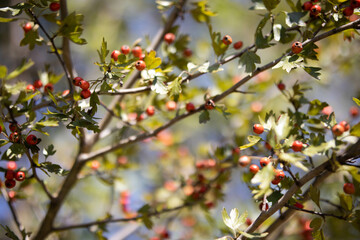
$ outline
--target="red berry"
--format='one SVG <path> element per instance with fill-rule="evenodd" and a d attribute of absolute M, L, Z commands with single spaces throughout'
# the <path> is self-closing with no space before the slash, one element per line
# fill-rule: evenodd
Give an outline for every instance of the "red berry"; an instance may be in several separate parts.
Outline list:
<path fill-rule="evenodd" d="M 280 179 L 274 178 L 276 179 L 273 179 L 271 183 L 275 185 L 279 184 L 281 181 L 281 179 Z"/>
<path fill-rule="evenodd" d="M 321 111 L 321 113 L 328 116 L 333 112 L 333 108 L 331 106 L 328 106 L 324 107 Z"/>
<path fill-rule="evenodd" d="M 300 141 L 297 140 L 293 142 L 292 147 L 293 151 L 295 152 L 299 152 L 301 151 L 303 147 L 303 143 Z"/>
<path fill-rule="evenodd" d="M 136 57 L 140 58 L 142 54 L 142 48 L 139 46 L 135 46 L 132 50 L 132 55 L 133 53 L 134 57 Z"/>
<path fill-rule="evenodd" d="M 142 60 L 140 60 L 135 63 L 135 68 L 139 71 L 141 71 L 145 69 L 146 67 L 146 65 L 144 61 Z"/>
<path fill-rule="evenodd" d="M 188 48 L 187 48 L 183 51 L 183 55 L 186 57 L 191 57 L 192 55 L 192 50 Z"/>
<path fill-rule="evenodd" d="M 7 169 L 10 170 L 16 170 L 17 166 L 16 162 L 12 161 L 9 161 L 7 164 Z"/>
<path fill-rule="evenodd" d="M 178 104 L 174 101 L 169 101 L 166 103 L 166 107 L 168 111 L 172 111 L 176 109 L 177 105 Z"/>
<path fill-rule="evenodd" d="M 27 22 L 24 26 L 23 24 L 23 29 L 25 33 L 26 33 L 32 30 L 33 26 L 34 25 L 30 22 Z"/>
<path fill-rule="evenodd" d="M 243 44 L 243 42 L 241 41 L 237 41 L 239 42 L 234 43 L 234 49 L 238 50 L 238 49 L 242 48 Z"/>
<path fill-rule="evenodd" d="M 353 14 L 354 10 L 353 8 L 349 6 L 350 7 L 346 7 L 343 11 L 344 16 L 351 16 Z"/>
<path fill-rule="evenodd" d="M 16 192 L 11 190 L 11 191 L 8 192 L 9 200 L 11 201 L 15 200 Z"/>
<path fill-rule="evenodd" d="M 263 210 L 263 206 L 264 208 L 264 211 L 267 211 L 269 208 L 269 206 L 267 202 L 264 207 L 264 204 L 262 201 L 259 206 L 259 208 L 262 212 Z"/>
<path fill-rule="evenodd" d="M 49 7 L 51 11 L 58 11 L 60 8 L 60 3 L 56 2 L 52 2 L 54 3 L 51 3 Z"/>
<path fill-rule="evenodd" d="M 21 181 L 25 180 L 25 173 L 21 171 L 19 171 L 18 173 L 17 171 L 15 178 L 17 181 Z"/>
<path fill-rule="evenodd" d="M 356 106 L 352 106 L 351 108 L 350 106 L 350 114 L 353 118 L 354 117 L 358 116 L 359 112 L 358 108 Z"/>
<path fill-rule="evenodd" d="M 285 174 L 284 174 L 283 170 L 277 169 L 275 171 L 275 179 L 283 180 L 285 178 Z"/>
<path fill-rule="evenodd" d="M 34 82 L 33 86 L 37 89 L 41 88 L 43 85 L 41 81 L 42 80 L 38 80 L 34 81 Z"/>
<path fill-rule="evenodd" d="M 137 121 L 141 121 L 145 119 L 145 115 L 143 112 L 142 114 L 138 114 L 136 118 Z"/>
<path fill-rule="evenodd" d="M 284 83 L 278 83 L 278 85 L 277 86 L 280 91 L 283 91 L 285 88 L 286 87 Z"/>
<path fill-rule="evenodd" d="M 38 138 L 34 135 L 30 134 L 32 135 L 28 135 L 26 139 L 26 142 L 30 145 L 36 145 L 38 142 Z"/>
<path fill-rule="evenodd" d="M 302 43 L 298 41 L 297 41 L 293 43 L 292 46 L 292 52 L 295 54 L 297 54 L 301 52 L 303 48 Z"/>
<path fill-rule="evenodd" d="M 342 126 L 343 126 L 344 130 L 344 131 L 348 131 L 350 128 L 349 122 L 348 124 L 346 121 L 342 121 L 338 124 Z"/>
<path fill-rule="evenodd" d="M 352 9 L 359 8 L 360 6 L 360 0 L 351 0 L 350 5 L 350 7 L 354 8 Z"/>
<path fill-rule="evenodd" d="M 14 123 L 9 123 L 9 128 L 11 132 L 15 132 L 15 131 L 19 130 L 20 126 L 18 124 Z"/>
<path fill-rule="evenodd" d="M 269 158 L 265 157 L 264 157 L 260 159 L 260 166 L 263 167 L 267 166 L 270 162 L 271 162 Z"/>
<path fill-rule="evenodd" d="M 249 168 L 250 172 L 253 172 L 251 173 L 255 174 L 259 171 L 259 167 L 257 165 L 253 164 L 252 165 L 251 164 Z"/>
<path fill-rule="evenodd" d="M 91 93 L 89 89 L 85 89 L 87 90 L 82 90 L 80 94 L 83 99 L 86 99 L 90 97 L 91 95 Z"/>
<path fill-rule="evenodd" d="M 85 90 L 89 89 L 90 85 L 88 81 L 82 80 L 79 82 L 79 87 L 84 90 Z"/>
<path fill-rule="evenodd" d="M 240 166 L 245 167 L 250 164 L 251 160 L 248 156 L 241 156 L 238 161 L 238 162 Z"/>
<path fill-rule="evenodd" d="M 52 83 L 49 83 L 45 85 L 44 88 L 44 92 L 47 93 L 50 91 L 51 92 L 53 92 L 54 88 Z"/>
<path fill-rule="evenodd" d="M 205 206 L 209 209 L 213 208 L 215 205 L 213 202 L 207 202 L 206 204 L 205 202 Z"/>
<path fill-rule="evenodd" d="M 97 170 L 100 166 L 100 162 L 96 160 L 93 160 L 91 163 L 91 167 L 93 170 Z"/>
<path fill-rule="evenodd" d="M 148 116 L 153 116 L 155 112 L 155 107 L 151 105 L 147 107 L 146 112 Z"/>
<path fill-rule="evenodd" d="M 16 173 L 12 170 L 7 170 L 5 173 L 5 178 L 8 179 L 14 179 L 16 175 Z"/>
<path fill-rule="evenodd" d="M 345 130 L 343 126 L 339 124 L 337 124 L 333 126 L 332 131 L 335 136 L 339 136 L 343 134 L 344 130 Z"/>
<path fill-rule="evenodd" d="M 347 194 L 354 194 L 355 192 L 355 188 L 353 183 L 345 183 L 343 186 L 343 191 Z"/>
<path fill-rule="evenodd" d="M 11 188 L 15 187 L 16 183 L 14 179 L 6 179 L 5 182 L 5 186 L 10 189 Z"/>
<path fill-rule="evenodd" d="M 264 144 L 266 149 L 271 150 L 272 150 L 272 146 L 267 142 L 264 143 L 266 144 Z"/>
<path fill-rule="evenodd" d="M 319 15 L 321 11 L 321 7 L 318 5 L 313 5 L 310 10 L 310 15 L 315 17 Z"/>
<path fill-rule="evenodd" d="M 121 53 L 119 50 L 114 50 L 111 54 L 111 58 L 115 60 L 113 61 L 117 61 L 118 60 L 118 56 L 122 54 Z"/>
<path fill-rule="evenodd" d="M 304 205 L 298 202 L 297 202 L 293 205 L 296 207 L 302 209 L 304 208 Z"/>
<path fill-rule="evenodd" d="M 252 224 L 252 220 L 250 218 L 246 218 L 246 225 L 250 226 Z"/>
<path fill-rule="evenodd" d="M 196 108 L 195 107 L 193 103 L 190 102 L 186 104 L 186 111 L 189 112 L 195 111 Z"/>
<path fill-rule="evenodd" d="M 20 139 L 17 132 L 14 132 L 10 134 L 9 139 L 10 141 L 15 143 L 19 142 Z"/>
<path fill-rule="evenodd" d="M 232 149 L 232 154 L 235 155 L 239 155 L 240 153 L 240 148 L 236 147 Z"/>
<path fill-rule="evenodd" d="M 35 92 L 35 88 L 32 84 L 28 84 L 30 85 L 27 85 L 26 90 L 26 92 Z"/>
<path fill-rule="evenodd" d="M 232 39 L 231 36 L 227 35 L 225 35 L 222 40 L 222 42 L 226 45 L 230 45 L 232 43 Z"/>
<path fill-rule="evenodd" d="M 126 45 L 123 45 L 121 48 L 121 52 L 126 55 L 129 54 L 130 50 L 130 47 Z"/>
<path fill-rule="evenodd" d="M 264 131 L 264 127 L 260 124 L 254 124 L 253 127 L 253 132 L 257 134 L 262 134 Z"/>
<path fill-rule="evenodd" d="M 76 86 L 81 86 L 79 84 L 81 80 L 82 82 L 83 78 L 79 77 L 75 77 L 73 80 L 73 84 Z"/>
<path fill-rule="evenodd" d="M 304 3 L 302 7 L 303 10 L 308 11 L 310 10 L 313 5 L 314 4 L 310 1 L 308 1 Z"/>
<path fill-rule="evenodd" d="M 63 91 L 61 96 L 63 97 L 67 96 L 70 92 L 70 90 L 65 90 Z"/>
<path fill-rule="evenodd" d="M 172 33 L 168 33 L 164 35 L 164 41 L 168 43 L 169 44 L 173 43 L 175 39 L 175 35 Z"/>
<path fill-rule="evenodd" d="M 215 104 L 213 100 L 209 99 L 205 104 L 205 109 L 210 110 L 214 109 L 216 105 Z"/>
<path fill-rule="evenodd" d="M 2 126 L 0 126 L 0 134 L 2 131 Z"/>

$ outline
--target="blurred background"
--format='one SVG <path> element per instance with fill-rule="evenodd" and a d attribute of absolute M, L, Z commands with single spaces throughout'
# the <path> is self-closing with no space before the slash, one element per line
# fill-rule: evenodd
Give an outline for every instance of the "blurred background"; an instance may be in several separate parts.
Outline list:
<path fill-rule="evenodd" d="M 319 42 L 319 60 L 314 65 L 322 68 L 320 81 L 313 79 L 301 69 L 295 69 L 289 74 L 280 69 L 270 70 L 259 75 L 240 89 L 254 91 L 255 94 L 233 94 L 221 103 L 226 106 L 231 114 L 228 121 L 217 111 L 210 113 L 211 119 L 207 124 L 199 124 L 197 114 L 170 128 L 163 137 L 124 148 L 99 160 L 101 165 L 98 171 L 93 171 L 90 164 L 83 172 L 81 179 L 68 197 L 57 219 L 56 225 L 67 225 L 105 218 L 107 213 L 117 217 L 125 217 L 120 200 L 124 195 L 128 194 L 130 211 L 136 211 L 146 203 L 156 203 L 171 207 L 179 205 L 184 196 L 178 191 L 180 182 L 195 172 L 195 161 L 210 158 L 218 147 L 235 146 L 246 143 L 246 136 L 251 134 L 252 125 L 269 110 L 279 113 L 291 106 L 275 85 L 281 80 L 289 89 L 297 81 L 313 89 L 305 94 L 308 99 L 324 101 L 333 107 L 337 121 L 346 120 L 353 124 L 359 120 L 350 117 L 349 108 L 354 105 L 351 97 L 359 97 L 360 56 L 358 52 L 360 44 L 358 36 L 352 41 L 344 41 L 342 33 Z M 94 63 L 98 60 L 98 52 L 104 37 L 111 52 L 125 44 L 130 46 L 140 37 L 143 48 L 147 46 L 147 38 L 152 39 L 162 25 L 162 16 L 153 0 L 78 0 L 68 2 L 69 13 L 75 11 L 85 16 L 83 37 L 87 40 L 87 44 L 82 46 L 71 44 L 72 57 L 76 74 L 90 81 L 102 77 L 102 73 Z M 235 169 L 231 175 L 231 180 L 224 188 L 224 198 L 218 200 L 215 207 L 208 210 L 198 207 L 164 215 L 154 219 L 154 230 L 148 230 L 139 223 L 117 223 L 108 225 L 103 235 L 109 239 L 148 239 L 164 229 L 169 231 L 171 239 L 211 239 L 222 236 L 220 231 L 225 228 L 221 218 L 221 211 L 224 206 L 228 211 L 237 207 L 241 213 L 247 210 L 251 219 L 255 219 L 259 213 L 258 204 L 252 200 L 250 191 L 242 179 L 243 169 Z M 18 77 L 15 81 L 33 82 L 45 68 L 45 64 L 49 64 L 55 73 L 60 74 L 62 70 L 55 56 L 50 54 L 47 46 L 36 46 L 33 51 L 18 45 L 25 34 L 21 26 L 27 21 L 27 16 L 23 14 L 24 20 L 10 23 L 0 23 L 0 65 L 5 65 L 11 70 L 17 67 L 23 58 L 30 58 L 36 63 L 31 69 Z M 231 35 L 234 42 L 241 40 L 246 47 L 253 43 L 255 30 L 264 12 L 248 10 L 254 4 L 249 0 L 210 0 L 209 7 L 218 14 L 212 21 L 214 31 Z M 238 69 L 238 60 L 223 65 L 224 71 L 213 74 L 206 74 L 186 85 L 187 95 L 181 104 L 191 100 L 196 105 L 203 104 L 203 94 L 217 95 L 245 75 L 243 69 Z M 198 23 L 192 19 L 187 11 L 175 24 L 180 25 L 179 33 L 190 35 L 189 48 L 194 52 L 190 62 L 200 65 L 207 61 L 216 62 L 206 25 Z M 39 221 L 46 211 L 46 198 L 37 186 L 29 186 L 16 193 L 18 197 L 15 204 L 21 220 L 28 231 L 35 231 Z M 57 152 L 51 160 L 66 169 L 71 168 L 77 149 L 77 141 L 66 127 L 48 129 L 50 137 L 42 136 L 40 148 L 53 144 Z M 360 235 L 350 224 L 335 222 L 330 217 L 326 223 L 326 234 L 333 239 L 355 239 Z M 96 233 L 99 229 L 93 227 L 63 232 L 58 235 L 53 235 L 48 239 L 99 239 Z M 337 202 L 336 193 L 342 189 L 342 173 L 338 173 L 324 182 L 322 196 Z M 291 45 L 278 44 L 274 47 L 258 51 L 264 64 L 282 55 Z M 15 229 L 7 204 L 1 196 L 0 201 L 0 223 Z M 298 219 L 289 223 L 282 239 L 301 239 Z M 126 97 L 124 113 L 142 108 L 143 96 L 135 97 Z M 56 192 L 61 184 L 63 177 L 42 175 L 52 192 Z M 155 122 L 140 123 L 149 128 L 174 116 L 174 113 L 160 113 Z M 64 77 L 55 87 L 55 92 L 68 89 Z M 241 154 L 265 153 L 266 149 L 261 146 Z M 98 148 L 117 140 L 112 136 L 99 144 Z M 57 26 L 40 19 L 51 32 Z M 1 0 L 0 7 L 20 2 Z M 290 11 L 283 0 L 278 10 Z M 97 117 L 101 118 L 106 112 L 100 106 Z M 111 102 L 111 97 L 103 97 L 104 104 Z M 0 239 L 5 239 L 4 231 L 0 228 Z M 163 46 L 157 52 L 162 57 Z M 2 168 L 6 165 L 6 161 L 0 161 Z M 29 167 L 27 161 L 21 161 L 24 166 Z M 306 220 L 313 216 L 302 215 Z M 165 102 L 168 97 L 160 97 Z M 189 3 L 186 10 L 192 9 Z M 7 150 L 3 146 L 0 151 Z M 165 110 L 163 105 L 159 110 Z"/>

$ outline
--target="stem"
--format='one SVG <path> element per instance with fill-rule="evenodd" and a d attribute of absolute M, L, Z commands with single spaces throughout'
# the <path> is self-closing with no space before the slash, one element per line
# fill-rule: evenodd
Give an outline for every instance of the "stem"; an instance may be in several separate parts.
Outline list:
<path fill-rule="evenodd" d="M 315 215 L 321 216 L 323 218 L 328 217 L 332 217 L 337 218 L 343 220 L 347 220 L 347 218 L 345 217 L 332 214 L 328 213 L 323 213 L 310 210 L 299 208 L 298 207 L 287 204 L 285 206 L 291 209 L 308 213 Z"/>

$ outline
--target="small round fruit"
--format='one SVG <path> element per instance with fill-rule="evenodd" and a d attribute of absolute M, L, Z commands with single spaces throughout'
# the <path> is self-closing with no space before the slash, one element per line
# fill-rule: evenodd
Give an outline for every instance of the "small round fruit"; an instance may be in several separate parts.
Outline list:
<path fill-rule="evenodd" d="M 281 181 L 281 179 L 280 179 L 274 178 L 276 179 L 273 179 L 271 183 L 275 185 L 278 185 Z"/>
<path fill-rule="evenodd" d="M 344 16 L 350 16 L 354 13 L 354 9 L 353 8 L 349 6 L 350 7 L 346 7 L 343 11 Z"/>
<path fill-rule="evenodd" d="M 52 92 L 53 92 L 54 89 L 53 84 L 49 83 L 44 86 L 44 91 L 45 93 Z"/>
<path fill-rule="evenodd" d="M 134 57 L 136 57 L 140 58 L 142 54 L 142 48 L 139 46 L 135 46 L 132 50 L 132 55 L 133 53 Z"/>
<path fill-rule="evenodd" d="M 61 95 L 63 97 L 67 96 L 70 92 L 70 90 L 64 90 Z"/>
<path fill-rule="evenodd" d="M 264 157 L 260 159 L 260 166 L 263 167 L 267 166 L 270 162 L 271 162 L 269 158 L 265 157 Z"/>
<path fill-rule="evenodd" d="M 236 49 L 237 50 L 242 48 L 243 44 L 243 42 L 241 41 L 237 41 L 239 42 L 234 43 L 234 47 L 233 45 L 234 49 Z"/>
<path fill-rule="evenodd" d="M 86 99 L 90 97 L 91 95 L 91 93 L 89 89 L 85 89 L 87 90 L 82 90 L 80 94 L 83 99 Z"/>
<path fill-rule="evenodd" d="M 302 209 L 304 208 L 304 205 L 298 202 L 297 202 L 293 205 L 296 207 Z"/>
<path fill-rule="evenodd" d="M 120 50 L 121 50 L 121 52 L 125 55 L 129 54 L 130 52 L 130 47 L 127 45 L 123 45 Z"/>
<path fill-rule="evenodd" d="M 35 92 L 36 91 L 35 87 L 31 84 L 29 84 L 28 86 L 27 84 L 26 91 L 27 92 Z"/>
<path fill-rule="evenodd" d="M 19 130 L 19 125 L 15 123 L 9 123 L 9 128 L 11 132 L 15 132 L 15 131 Z"/>
<path fill-rule="evenodd" d="M 246 218 L 246 221 L 245 222 L 247 226 L 250 226 L 252 224 L 252 220 L 250 218 Z"/>
<path fill-rule="evenodd" d="M 56 2 L 54 2 L 49 5 L 49 9 L 52 11 L 58 11 L 60 8 L 60 3 Z"/>
<path fill-rule="evenodd" d="M 79 87 L 84 90 L 85 90 L 89 89 L 90 85 L 88 81 L 82 80 L 79 82 Z"/>
<path fill-rule="evenodd" d="M 135 68 L 139 71 L 141 71 L 145 69 L 146 67 L 146 65 L 144 61 L 142 60 L 140 60 L 135 63 Z"/>
<path fill-rule="evenodd" d="M 359 109 L 355 106 L 351 106 L 349 112 L 350 110 L 350 115 L 353 117 L 355 117 L 359 115 Z"/>
<path fill-rule="evenodd" d="M 315 17 L 319 15 L 321 11 L 321 7 L 318 5 L 313 5 L 310 10 L 310 15 Z"/>
<path fill-rule="evenodd" d="M 253 127 L 253 132 L 257 134 L 262 134 L 264 131 L 264 127 L 260 124 L 254 124 Z"/>
<path fill-rule="evenodd" d="M 283 170 L 277 169 L 275 171 L 275 179 L 283 180 L 285 177 L 285 172 L 284 174 Z"/>
<path fill-rule="evenodd" d="M 345 183 L 343 186 L 343 191 L 347 194 L 354 194 L 355 192 L 355 188 L 353 183 Z"/>
<path fill-rule="evenodd" d="M 26 33 L 32 30 L 33 26 L 34 25 L 30 22 L 27 22 L 24 26 L 23 24 L 23 29 L 25 33 Z"/>
<path fill-rule="evenodd" d="M 271 150 L 272 150 L 272 146 L 267 142 L 266 141 L 264 145 L 266 149 Z"/>
<path fill-rule="evenodd" d="M 187 112 L 192 112 L 196 110 L 194 109 L 196 109 L 194 104 L 190 102 L 186 104 L 186 108 L 185 106 Z"/>
<path fill-rule="evenodd" d="M 185 50 L 184 48 L 183 55 L 186 57 L 191 57 L 192 55 L 192 50 L 188 48 L 186 48 Z"/>
<path fill-rule="evenodd" d="M 277 86 L 280 91 L 286 90 L 285 89 L 286 87 L 284 83 L 278 83 Z"/>
<path fill-rule="evenodd" d="M 79 84 L 81 83 L 79 82 L 83 80 L 83 78 L 79 77 L 75 77 L 73 80 L 73 84 L 76 86 L 81 86 Z"/>
<path fill-rule="evenodd" d="M 335 136 L 340 136 L 342 135 L 344 131 L 344 127 L 342 125 L 338 124 L 337 124 L 333 126 L 332 131 Z"/>
<path fill-rule="evenodd" d="M 344 130 L 344 131 L 348 131 L 350 128 L 349 122 L 348 124 L 346 121 L 342 121 L 338 124 L 342 126 L 343 126 Z"/>
<path fill-rule="evenodd" d="M 11 188 L 15 187 L 16 183 L 17 182 L 13 179 L 7 179 L 6 178 L 5 183 L 6 188 L 12 189 Z"/>
<path fill-rule="evenodd" d="M 302 9 L 306 11 L 310 11 L 310 10 L 313 5 L 314 4 L 310 1 L 308 1 L 304 3 L 302 7 Z"/>
<path fill-rule="evenodd" d="M 7 170 L 5 173 L 5 179 L 13 179 L 17 176 L 16 175 L 15 171 L 11 170 Z"/>
<path fill-rule="evenodd" d="M 2 131 L 2 126 L 0 126 L 0 134 Z"/>
<path fill-rule="evenodd" d="M 222 40 L 222 42 L 226 45 L 230 45 L 232 43 L 232 39 L 231 36 L 227 35 L 225 35 Z"/>
<path fill-rule="evenodd" d="M 173 43 L 175 39 L 175 35 L 172 33 L 168 33 L 164 35 L 164 41 L 168 43 L 169 44 Z"/>
<path fill-rule="evenodd" d="M 238 161 L 238 162 L 240 166 L 245 167 L 250 164 L 251 160 L 248 156 L 241 156 Z"/>
<path fill-rule="evenodd" d="M 18 171 L 16 174 L 15 179 L 18 181 L 24 181 L 25 179 L 25 173 L 22 171 Z"/>
<path fill-rule="evenodd" d="M 147 107 L 146 112 L 148 116 L 153 116 L 155 113 L 155 107 L 151 105 Z"/>
<path fill-rule="evenodd" d="M 239 155 L 240 153 L 240 148 L 236 147 L 235 146 L 232 150 L 232 154 L 235 155 Z"/>
<path fill-rule="evenodd" d="M 297 140 L 293 142 L 292 147 L 293 151 L 295 152 L 299 152 L 301 151 L 303 147 L 303 143 L 300 141 Z"/>
<path fill-rule="evenodd" d="M 215 104 L 213 100 L 209 99 L 205 104 L 205 109 L 210 110 L 214 109 L 216 105 Z"/>
<path fill-rule="evenodd" d="M 34 135 L 30 134 L 32 135 L 28 135 L 26 139 L 27 144 L 32 145 L 36 145 L 38 141 L 38 138 Z"/>
<path fill-rule="evenodd" d="M 7 164 L 7 169 L 10 170 L 14 170 L 12 171 L 16 170 L 17 166 L 17 163 L 14 161 L 9 161 Z"/>
<path fill-rule="evenodd" d="M 259 167 L 257 165 L 253 164 L 251 165 L 250 165 L 249 169 L 251 173 L 255 174 L 259 171 Z"/>
<path fill-rule="evenodd" d="M 292 52 L 295 54 L 297 54 L 301 52 L 303 48 L 302 43 L 298 41 L 297 41 L 293 43 L 292 46 Z"/>
<path fill-rule="evenodd" d="M 121 53 L 119 50 L 114 50 L 111 54 L 111 58 L 115 61 L 119 60 L 118 59 L 118 56 L 122 54 Z"/>
<path fill-rule="evenodd" d="M 41 81 L 42 80 L 38 80 L 34 81 L 34 82 L 33 86 L 37 89 L 41 88 L 43 85 Z"/>
<path fill-rule="evenodd" d="M 15 143 L 19 142 L 20 139 L 18 133 L 16 132 L 14 132 L 10 134 L 9 139 L 10 141 Z"/>
<path fill-rule="evenodd" d="M 99 169 L 100 165 L 100 162 L 96 160 L 93 160 L 91 163 L 91 167 L 94 171 L 95 170 Z"/>
<path fill-rule="evenodd" d="M 354 8 L 352 9 L 359 8 L 360 6 L 360 0 L 351 0 L 350 5 L 350 7 Z"/>
<path fill-rule="evenodd" d="M 263 202 L 262 201 L 259 206 L 259 208 L 262 212 L 263 211 L 263 207 L 265 212 L 266 211 L 270 208 L 269 207 L 268 203 L 265 204 L 265 207 Z"/>
<path fill-rule="evenodd" d="M 178 104 L 174 101 L 169 101 L 166 103 L 166 107 L 168 111 L 172 111 L 176 109 L 177 105 Z"/>

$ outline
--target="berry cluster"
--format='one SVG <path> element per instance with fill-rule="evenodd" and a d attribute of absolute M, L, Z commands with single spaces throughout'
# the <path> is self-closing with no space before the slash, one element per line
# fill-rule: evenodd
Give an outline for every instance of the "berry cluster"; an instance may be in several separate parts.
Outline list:
<path fill-rule="evenodd" d="M 5 182 L 5 186 L 10 189 L 16 186 L 16 181 L 18 181 L 20 182 L 25 180 L 25 173 L 22 171 L 14 171 L 17 169 L 17 165 L 16 162 L 12 161 L 9 161 L 7 164 L 7 170 L 5 173 L 5 178 L 6 178 Z"/>
<path fill-rule="evenodd" d="M 135 68 L 140 71 L 144 70 L 146 67 L 146 65 L 144 61 L 142 60 L 145 58 L 145 54 L 144 54 L 142 49 L 140 46 L 136 46 L 131 50 L 129 46 L 125 45 L 123 45 L 120 50 L 115 50 L 111 53 L 111 57 L 114 61 L 118 61 L 120 55 L 122 54 L 127 55 L 131 52 L 134 57 L 139 59 L 139 60 L 135 62 Z"/>
<path fill-rule="evenodd" d="M 82 78 L 80 77 L 75 77 L 73 80 L 73 84 L 76 86 L 80 87 L 82 90 L 80 94 L 83 99 L 86 99 L 90 97 L 91 95 L 91 93 L 89 89 L 90 85 L 90 83 Z"/>
<path fill-rule="evenodd" d="M 360 6 L 360 0 L 351 0 L 350 3 L 350 5 L 344 8 L 343 11 L 344 16 L 349 16 L 353 15 L 354 11 L 355 8 L 359 8 Z"/>
<path fill-rule="evenodd" d="M 303 7 L 302 5 L 303 10 L 308 11 L 310 12 L 310 16 L 313 17 L 318 17 L 321 12 L 321 7 L 319 5 L 315 4 L 312 4 L 318 2 L 318 0 L 314 0 L 312 1 L 308 1 L 303 4 Z"/>
<path fill-rule="evenodd" d="M 43 87 L 43 82 L 42 84 L 41 80 L 37 80 L 32 84 L 27 85 L 26 90 L 28 92 L 35 92 L 37 88 L 38 89 L 39 89 Z M 53 92 L 54 88 L 53 84 L 51 83 L 47 83 L 44 87 L 43 89 L 44 93 Z"/>
<path fill-rule="evenodd" d="M 226 35 L 222 38 L 223 45 L 224 44 L 228 46 L 231 45 L 233 41 L 231 37 L 232 36 Z M 243 42 L 241 41 L 237 41 L 239 42 L 235 42 L 233 46 L 234 49 L 237 50 L 241 48 L 242 48 L 243 44 Z"/>

